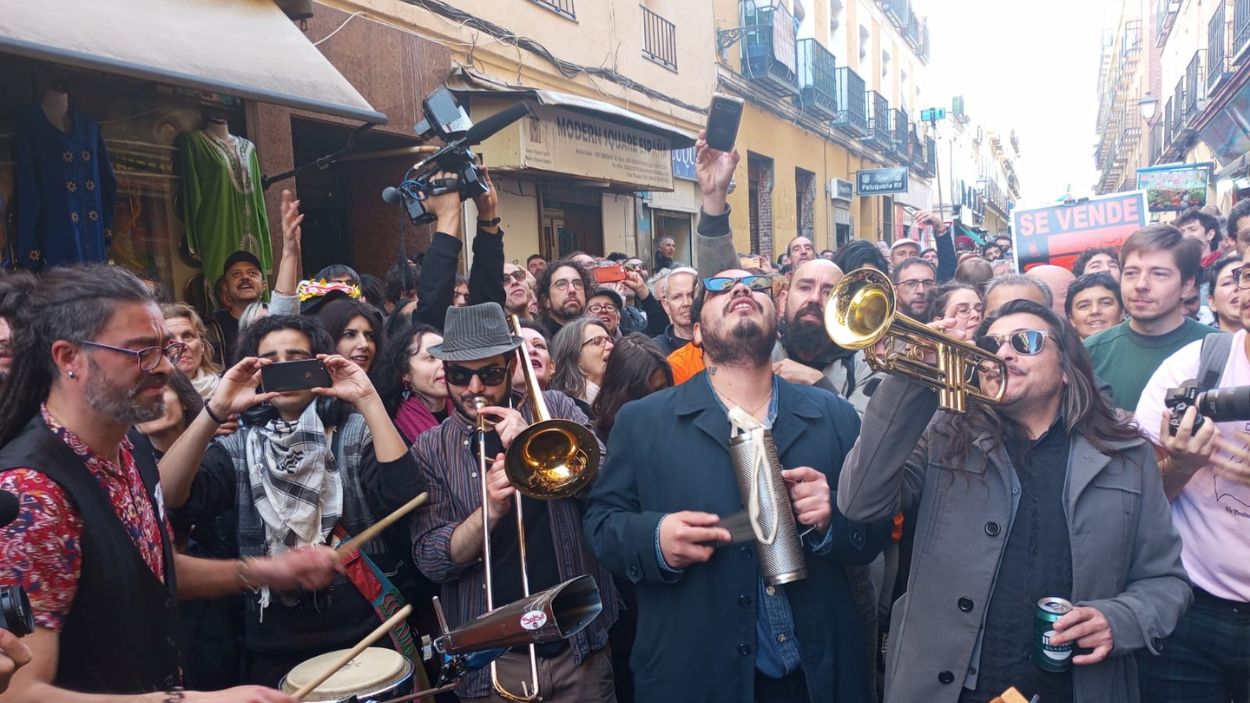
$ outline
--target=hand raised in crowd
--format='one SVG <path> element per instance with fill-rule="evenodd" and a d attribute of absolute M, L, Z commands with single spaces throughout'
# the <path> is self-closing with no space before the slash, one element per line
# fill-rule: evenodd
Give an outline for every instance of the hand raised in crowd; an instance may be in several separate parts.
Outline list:
<path fill-rule="evenodd" d="M 487 168 L 483 166 L 481 170 L 483 182 L 487 188 L 485 192 L 474 197 L 477 213 L 478 220 L 491 220 L 497 216 L 498 198 L 497 192 Z M 489 231 L 498 231 L 498 225 L 486 228 Z"/>
<path fill-rule="evenodd" d="M 276 397 L 277 393 L 263 393 L 259 391 L 261 372 L 261 368 L 274 362 L 270 360 L 254 357 L 246 357 L 226 371 L 208 403 L 212 414 L 218 418 L 227 418 L 249 409 L 256 405 Z"/>
<path fill-rule="evenodd" d="M 484 406 L 479 412 L 494 423 L 494 428 L 499 437 L 504 448 L 509 448 L 512 442 L 522 431 L 526 429 L 529 425 L 520 412 L 514 409 L 500 406 Z"/>
<path fill-rule="evenodd" d="M 299 211 L 300 201 L 294 199 L 294 196 L 290 190 L 284 189 L 281 194 L 282 243 L 284 255 L 290 247 L 295 252 L 299 251 L 302 240 L 302 234 L 301 225 L 305 216 Z"/>
<path fill-rule="evenodd" d="M 317 358 L 323 363 L 329 374 L 333 385 L 327 388 L 313 388 L 312 392 L 317 395 L 336 398 L 355 405 L 377 395 L 375 388 L 365 372 L 359 365 L 340 355 L 318 354 Z"/>
<path fill-rule="evenodd" d="M 627 271 L 623 284 L 634 292 L 636 300 L 641 301 L 646 299 L 650 293 L 645 281 L 640 273 L 636 271 Z"/>
<path fill-rule="evenodd" d="M 717 515 L 694 511 L 681 511 L 666 515 L 661 521 L 659 527 L 660 548 L 664 559 L 668 566 L 675 569 L 682 569 L 692 564 L 705 562 L 711 559 L 715 552 L 714 544 L 729 544 L 733 540 L 730 532 L 726 528 L 716 527 L 720 519 Z"/>
<path fill-rule="evenodd" d="M 823 530 L 828 526 L 832 516 L 831 491 L 825 475 L 816 469 L 809 467 L 798 467 L 781 471 L 786 484 L 794 511 L 800 524 L 814 527 L 818 530 Z"/>
<path fill-rule="evenodd" d="M 233 688 L 211 692 L 195 692 L 191 691 L 183 692 L 179 699 L 188 703 L 297 703 L 296 699 L 279 691 L 259 686 L 240 686 Z"/>
<path fill-rule="evenodd" d="M 1053 645 L 1060 645 L 1073 642 L 1080 648 L 1094 650 L 1088 654 L 1079 654 L 1073 657 L 1072 663 L 1076 665 L 1088 665 L 1100 663 L 1110 655 L 1114 646 L 1114 637 L 1109 621 L 1101 612 L 1094 608 L 1077 606 L 1054 623 L 1056 634 L 1050 640 Z"/>
<path fill-rule="evenodd" d="M 461 234 L 462 212 L 461 201 L 458 188 L 453 188 L 439 195 L 422 195 L 421 200 L 425 209 L 436 217 L 436 227 L 437 231 L 459 238 Z M 455 173 L 441 171 L 431 177 L 431 181 L 448 180 L 459 181 Z"/>
<path fill-rule="evenodd" d="M 28 647 L 14 634 L 8 630 L 0 629 L 0 694 L 6 690 L 12 677 L 17 670 L 31 661 L 31 653 Z"/>
<path fill-rule="evenodd" d="M 918 210 L 913 216 L 913 221 L 916 225 L 921 226 L 927 225 L 932 227 L 935 235 L 941 235 L 945 233 L 947 226 L 943 220 L 932 212 L 928 210 Z"/>
<path fill-rule="evenodd" d="M 315 546 L 289 550 L 276 555 L 247 562 L 248 578 L 250 582 L 284 591 L 301 590 L 314 591 L 324 589 L 330 585 L 336 573 L 342 573 L 344 568 L 335 551 L 327 546 Z"/>
<path fill-rule="evenodd" d="M 513 502 L 516 490 L 505 471 L 505 454 L 501 453 L 495 457 L 487 474 L 487 495 L 492 525 L 496 524 L 500 518 L 508 513 Z"/>
<path fill-rule="evenodd" d="M 825 376 L 818 370 L 790 359 L 784 359 L 773 364 L 773 372 L 788 382 L 803 385 L 814 385 Z"/>
<path fill-rule="evenodd" d="M 1162 415 L 1159 437 L 1175 468 L 1186 473 L 1192 473 L 1212 461 L 1212 456 L 1216 449 L 1219 436 L 1214 423 L 1207 418 L 1195 434 L 1193 427 L 1197 417 L 1197 408 L 1191 405 L 1183 416 L 1176 435 L 1171 434 L 1169 425 L 1172 415 L 1171 410 L 1165 410 Z"/>
<path fill-rule="evenodd" d="M 711 148 L 706 141 L 706 130 L 701 130 L 696 141 L 696 177 L 702 193 L 705 213 L 711 215 L 723 214 L 729 186 L 740 159 L 739 151 L 724 152 Z"/>

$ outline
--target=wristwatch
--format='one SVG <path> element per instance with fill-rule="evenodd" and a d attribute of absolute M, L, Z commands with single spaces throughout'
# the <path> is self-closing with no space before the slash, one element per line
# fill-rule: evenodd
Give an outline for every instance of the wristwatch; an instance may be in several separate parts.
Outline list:
<path fill-rule="evenodd" d="M 500 224 L 502 218 L 498 217 L 490 219 L 478 219 L 477 223 L 479 227 L 492 227 L 496 226 Z"/>

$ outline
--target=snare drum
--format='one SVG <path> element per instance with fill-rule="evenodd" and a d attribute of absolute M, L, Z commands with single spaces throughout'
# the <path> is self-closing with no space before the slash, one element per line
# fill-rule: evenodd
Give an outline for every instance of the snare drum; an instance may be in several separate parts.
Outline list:
<path fill-rule="evenodd" d="M 365 650 L 304 698 L 306 702 L 336 702 L 345 700 L 355 695 L 361 703 L 373 703 L 413 693 L 413 664 L 401 654 L 389 649 L 374 647 Z M 347 650 L 339 650 L 315 657 L 296 666 L 280 683 L 281 690 L 290 695 L 306 684 L 318 678 L 320 674 L 335 663 Z"/>

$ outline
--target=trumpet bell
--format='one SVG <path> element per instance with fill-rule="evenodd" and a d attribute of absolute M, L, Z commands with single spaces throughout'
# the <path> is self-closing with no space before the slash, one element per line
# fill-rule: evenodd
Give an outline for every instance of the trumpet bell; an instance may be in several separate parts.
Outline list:
<path fill-rule="evenodd" d="M 534 423 L 521 432 L 513 441 L 505 457 L 505 472 L 518 492 L 531 498 L 545 500 L 571 497 L 590 484 L 596 476 L 600 462 L 600 452 L 597 440 L 588 429 L 572 421 L 552 419 Z"/>
<path fill-rule="evenodd" d="M 833 342 L 846 349 L 857 350 L 870 347 L 887 334 L 896 314 L 896 302 L 893 289 L 888 280 L 883 274 L 873 269 L 860 269 L 847 274 L 839 284 L 825 309 L 825 327 Z"/>

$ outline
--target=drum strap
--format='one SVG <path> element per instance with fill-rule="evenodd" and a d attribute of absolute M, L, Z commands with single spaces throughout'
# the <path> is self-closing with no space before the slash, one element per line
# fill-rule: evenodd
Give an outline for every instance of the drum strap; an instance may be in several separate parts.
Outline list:
<path fill-rule="evenodd" d="M 403 596 L 386 575 L 361 550 L 356 550 L 345 559 L 344 564 L 347 577 L 365 599 L 369 601 L 381 622 L 386 621 L 406 604 Z M 395 650 L 407 658 L 414 664 L 414 674 L 419 691 L 430 687 L 414 636 L 407 622 L 401 619 L 391 630 L 389 634 Z M 333 535 L 340 544 L 351 537 L 339 522 L 333 529 Z"/>

